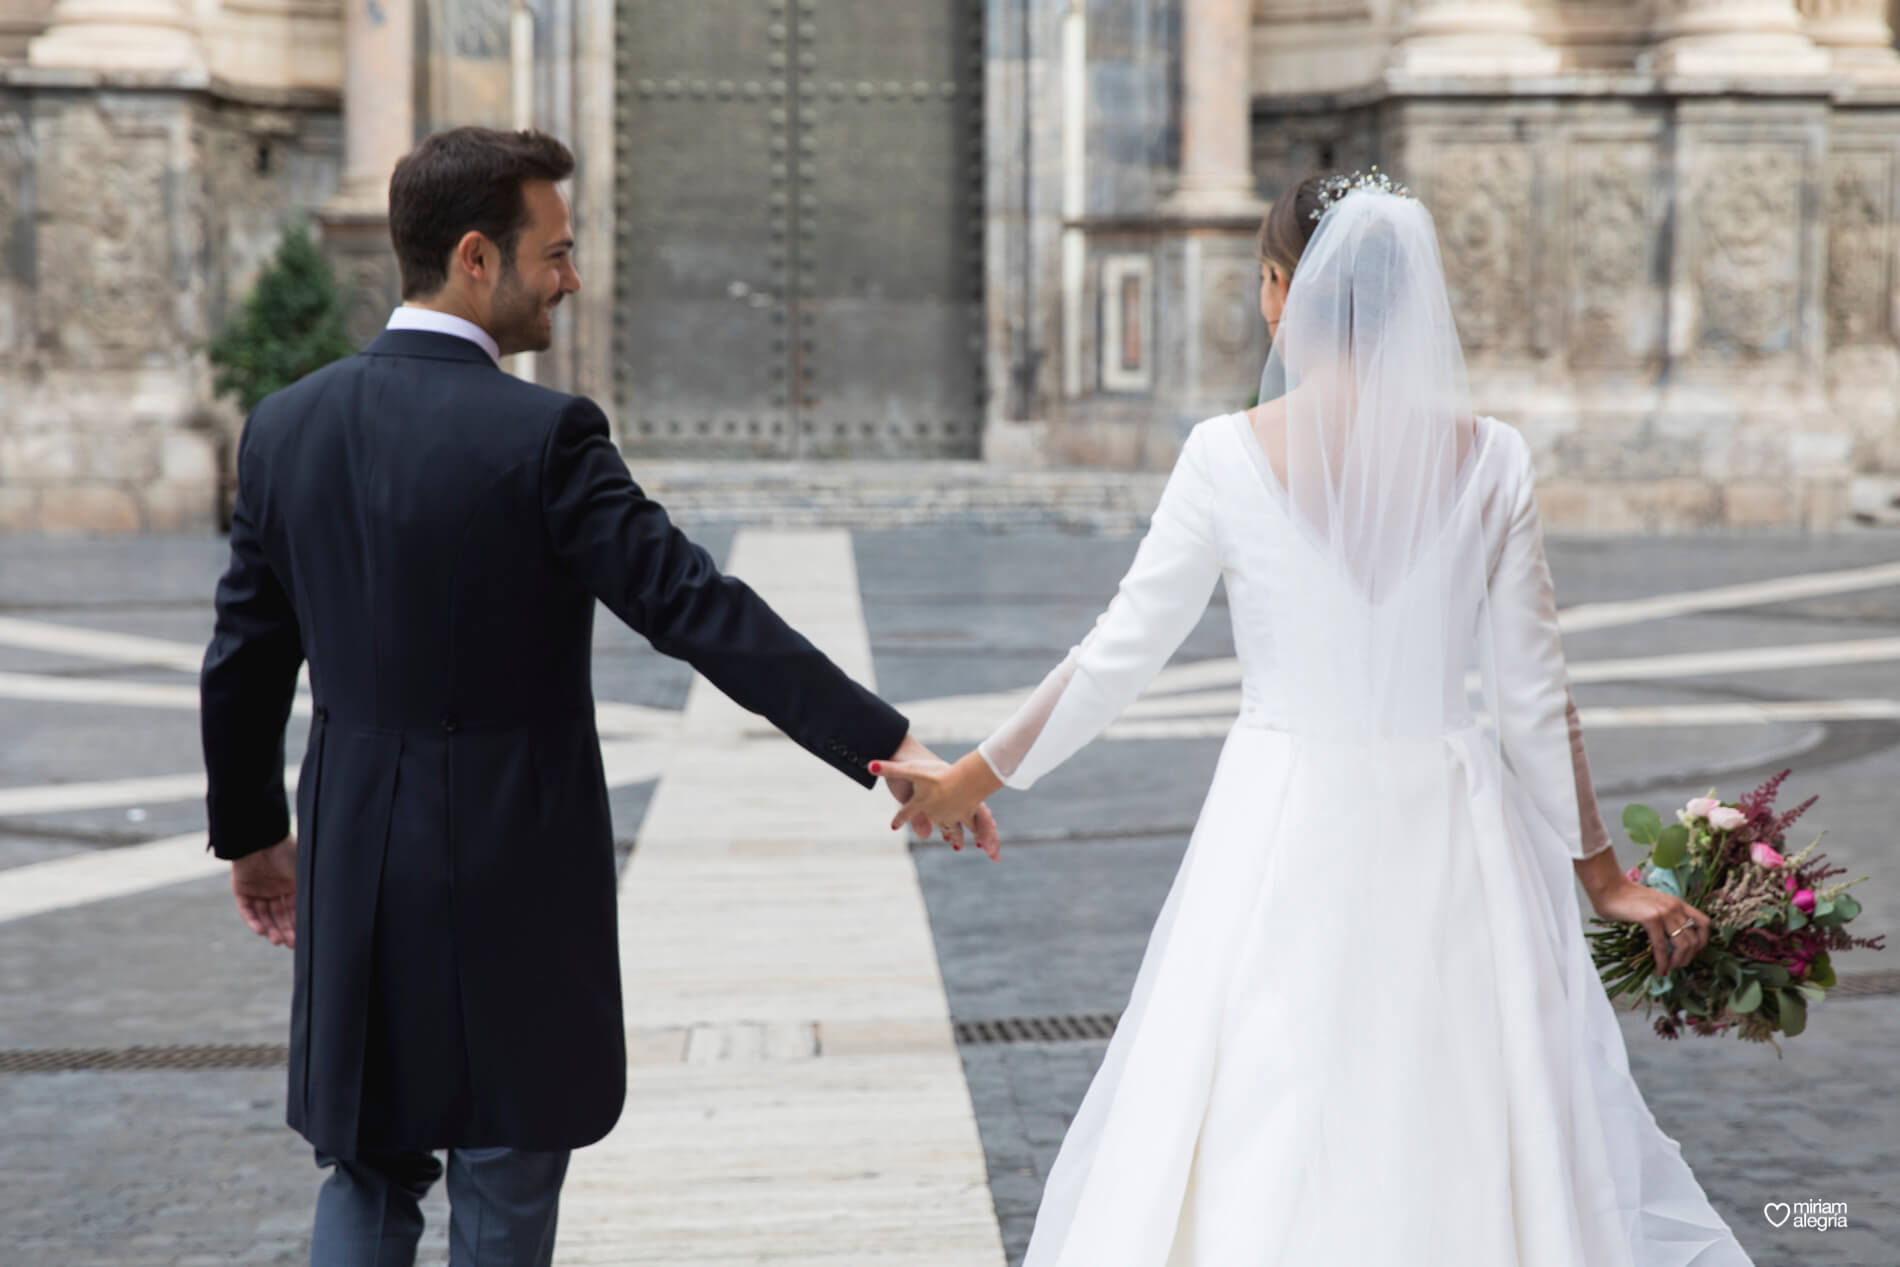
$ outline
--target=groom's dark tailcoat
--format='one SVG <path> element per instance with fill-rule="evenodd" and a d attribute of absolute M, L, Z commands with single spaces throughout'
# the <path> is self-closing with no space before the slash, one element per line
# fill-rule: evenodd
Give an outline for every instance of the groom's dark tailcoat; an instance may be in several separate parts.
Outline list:
<path fill-rule="evenodd" d="M 242 437 L 229 569 L 217 589 L 217 623 L 201 677 L 211 845 L 218 857 L 239 857 L 288 834 L 283 738 L 301 662 L 309 661 L 315 710 L 298 790 L 299 850 L 288 1122 L 322 1151 L 341 1158 L 405 1149 L 500 1146 L 549 1151 L 585 1145 L 608 1132 L 624 1103 L 625 1069 L 610 818 L 590 685 L 594 600 L 843 773 L 870 786 L 866 763 L 894 752 L 907 730 L 904 718 L 852 680 L 678 531 L 630 477 L 596 405 L 509 377 L 475 344 L 447 334 L 389 330 L 361 353 L 309 376 L 258 405 Z"/>

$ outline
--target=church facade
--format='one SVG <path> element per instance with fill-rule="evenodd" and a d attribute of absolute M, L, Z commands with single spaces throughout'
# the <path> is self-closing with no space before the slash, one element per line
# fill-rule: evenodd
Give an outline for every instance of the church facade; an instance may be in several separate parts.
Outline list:
<path fill-rule="evenodd" d="M 606 404 L 629 457 L 985 459 L 1008 465 L 1164 469 L 1193 421 L 1249 403 L 1266 346 L 1252 238 L 1266 203 L 1315 170 L 1380 167 L 1433 207 L 1479 407 L 1522 428 L 1538 456 L 1546 519 L 1583 530 L 1831 527 L 1890 514 L 1900 470 L 1900 67 L 1889 0 L 746 0 L 723 6 L 618 0 L 0 0 L 0 530 L 131 532 L 205 528 L 222 513 L 239 419 L 213 392 L 204 350 L 286 230 L 306 222 L 321 237 L 351 296 L 354 333 L 367 338 L 397 298 L 381 202 L 390 165 L 422 134 L 459 123 L 542 127 L 570 141 L 579 163 L 571 189 L 584 290 L 562 309 L 555 348 L 512 369 Z"/>

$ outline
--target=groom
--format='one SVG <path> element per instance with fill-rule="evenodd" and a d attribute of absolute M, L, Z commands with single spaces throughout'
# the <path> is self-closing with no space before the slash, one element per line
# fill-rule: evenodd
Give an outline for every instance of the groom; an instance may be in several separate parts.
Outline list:
<path fill-rule="evenodd" d="M 211 850 L 232 862 L 236 903 L 252 930 L 295 951 L 287 1118 L 331 1171 L 320 1192 L 312 1244 L 313 1264 L 409 1264 L 422 1228 L 419 1200 L 446 1167 L 455 1267 L 549 1264 L 568 1151 L 604 1137 L 621 1113 L 625 1076 L 611 828 L 591 692 L 590 645 L 596 600 L 666 653 L 679 658 L 843 774 L 871 787 L 870 761 L 927 754 L 898 713 L 852 680 L 678 530 L 631 478 L 595 403 L 528 384 L 500 371 L 500 356 L 549 347 L 554 309 L 579 288 L 567 204 L 557 185 L 574 170 L 570 151 L 542 133 L 463 128 L 430 137 L 395 167 L 388 211 L 405 301 L 366 352 L 314 373 L 258 405 L 241 439 L 230 551 L 201 682 Z M 297 795 L 301 841 L 292 837 L 284 784 L 284 732 L 305 660 L 316 705 Z M 967 824 L 993 850 L 994 825 L 985 812 Z"/>

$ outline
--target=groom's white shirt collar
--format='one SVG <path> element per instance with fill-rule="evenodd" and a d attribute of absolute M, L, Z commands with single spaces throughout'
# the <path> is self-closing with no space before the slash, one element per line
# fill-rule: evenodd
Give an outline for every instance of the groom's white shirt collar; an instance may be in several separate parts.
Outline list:
<path fill-rule="evenodd" d="M 450 335 L 476 343 L 499 365 L 500 355 L 498 344 L 488 332 L 476 324 L 458 316 L 419 307 L 404 305 L 395 308 L 385 328 L 391 330 L 417 330 Z"/>

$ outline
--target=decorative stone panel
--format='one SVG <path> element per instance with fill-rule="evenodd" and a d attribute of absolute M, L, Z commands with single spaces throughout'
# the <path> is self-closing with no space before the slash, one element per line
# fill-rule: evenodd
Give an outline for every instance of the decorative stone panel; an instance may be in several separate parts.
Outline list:
<path fill-rule="evenodd" d="M 1689 279 L 1693 287 L 1697 314 L 1695 347 L 1698 356 L 1754 360 L 1793 350 L 1800 345 L 1803 251 L 1802 199 L 1806 155 L 1797 147 L 1724 143 L 1708 147 L 1689 187 L 1685 210 L 1690 236 Z"/>
<path fill-rule="evenodd" d="M 1828 263 L 1826 300 L 1829 350 L 1872 344 L 1891 345 L 1894 337 L 1894 221 L 1895 153 L 1890 149 L 1846 149 L 1830 154 L 1827 170 L 1827 205 Z"/>
<path fill-rule="evenodd" d="M 1531 259 L 1533 160 L 1529 147 L 1519 144 L 1447 144 L 1435 150 L 1429 182 L 1434 216 L 1438 224 L 1448 285 L 1467 356 L 1477 361 L 1525 357 L 1530 353 L 1534 274 Z"/>
<path fill-rule="evenodd" d="M 1577 137 L 1568 148 L 1563 201 L 1567 249 L 1562 287 L 1567 301 L 1563 345 L 1573 370 L 1654 370 L 1663 352 L 1663 314 L 1657 275 L 1661 242 L 1662 195 L 1658 155 L 1652 144 L 1628 136 L 1606 137 Z"/>
<path fill-rule="evenodd" d="M 43 269 L 37 307 L 39 341 L 70 366 L 103 368 L 128 359 L 172 359 L 179 350 L 173 310 L 174 280 L 170 216 L 184 213 L 173 171 L 173 123 L 143 103 L 120 103 L 107 98 L 70 98 L 49 103 L 36 120 L 41 212 L 37 253 Z"/>

